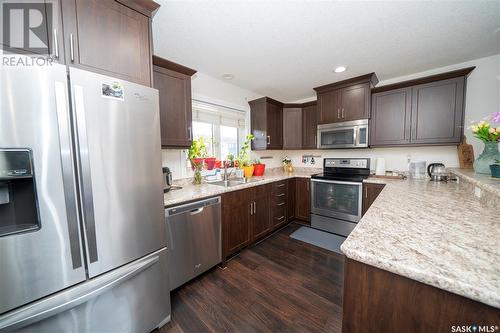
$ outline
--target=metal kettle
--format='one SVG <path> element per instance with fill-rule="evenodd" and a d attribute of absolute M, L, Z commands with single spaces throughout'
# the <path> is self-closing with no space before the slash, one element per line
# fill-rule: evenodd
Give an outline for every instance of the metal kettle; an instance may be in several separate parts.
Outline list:
<path fill-rule="evenodd" d="M 172 186 L 172 175 L 168 167 L 163 167 L 163 184 L 164 192 L 169 192 Z"/>
<path fill-rule="evenodd" d="M 432 181 L 438 182 L 439 181 L 447 181 L 448 179 L 448 172 L 447 172 L 444 164 L 440 163 L 430 163 L 427 168 L 427 172 Z"/>

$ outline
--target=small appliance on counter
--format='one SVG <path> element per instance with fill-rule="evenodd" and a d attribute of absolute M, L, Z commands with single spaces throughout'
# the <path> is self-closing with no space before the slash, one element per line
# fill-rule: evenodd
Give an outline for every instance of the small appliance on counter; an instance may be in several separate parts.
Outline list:
<path fill-rule="evenodd" d="M 380 176 L 385 176 L 386 174 L 386 162 L 384 158 L 377 158 L 376 160 L 376 164 L 375 175 Z"/>
<path fill-rule="evenodd" d="M 446 169 L 444 164 L 440 163 L 430 163 L 427 168 L 427 172 L 432 181 L 437 182 L 443 181 L 445 182 L 449 180 L 449 174 Z"/>
<path fill-rule="evenodd" d="M 163 172 L 163 192 L 165 193 L 170 191 L 172 187 L 172 175 L 168 167 L 164 167 L 162 168 Z"/>
<path fill-rule="evenodd" d="M 426 174 L 426 162 L 424 161 L 414 161 L 416 162 L 411 162 L 409 165 L 409 178 L 412 179 L 424 179 L 427 177 Z"/>

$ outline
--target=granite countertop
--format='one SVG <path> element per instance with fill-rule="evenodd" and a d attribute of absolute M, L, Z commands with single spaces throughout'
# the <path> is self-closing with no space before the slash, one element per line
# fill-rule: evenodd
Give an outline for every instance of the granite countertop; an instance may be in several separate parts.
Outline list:
<path fill-rule="evenodd" d="M 500 197 L 500 179 L 496 178 L 492 178 L 491 175 L 479 174 L 475 173 L 473 169 L 467 169 L 449 168 L 448 170 L 453 174 L 464 179 L 465 180 L 489 192 L 491 192 Z"/>
<path fill-rule="evenodd" d="M 500 221 L 497 208 L 483 206 L 471 193 L 465 193 L 462 187 L 455 182 L 443 183 L 436 183 L 426 180 L 401 180 L 367 179 L 366 181 L 386 184 L 379 196 L 341 247 L 347 257 L 421 282 L 495 307 L 500 309 Z"/>
<path fill-rule="evenodd" d="M 206 182 L 200 185 L 195 185 L 191 184 L 191 180 L 178 181 L 174 181 L 174 185 L 181 185 L 183 189 L 175 190 L 171 190 L 164 194 L 164 205 L 165 207 L 184 203 L 190 201 L 223 194 L 224 193 L 248 188 L 295 177 L 308 178 L 313 174 L 322 172 L 322 169 L 308 168 L 296 168 L 292 174 L 284 173 L 282 168 L 275 168 L 266 171 L 263 177 L 253 177 L 250 182 L 235 186 L 229 187 L 225 187 L 211 184 Z"/>

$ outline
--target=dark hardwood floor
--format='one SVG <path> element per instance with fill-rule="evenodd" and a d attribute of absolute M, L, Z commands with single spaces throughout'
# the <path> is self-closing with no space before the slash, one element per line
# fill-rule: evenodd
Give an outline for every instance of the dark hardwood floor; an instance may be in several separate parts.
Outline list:
<path fill-rule="evenodd" d="M 244 250 L 236 257 L 229 261 L 225 270 L 215 268 L 172 293 L 172 321 L 161 329 L 159 333 L 176 332 L 341 332 L 343 272 L 344 256 L 290 238 L 289 235 L 301 225 L 292 223 L 257 245 Z"/>

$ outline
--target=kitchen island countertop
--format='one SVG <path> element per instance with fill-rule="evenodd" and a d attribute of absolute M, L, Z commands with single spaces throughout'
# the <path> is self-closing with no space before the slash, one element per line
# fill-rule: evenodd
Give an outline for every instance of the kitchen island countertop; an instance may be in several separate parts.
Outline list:
<path fill-rule="evenodd" d="M 428 180 L 405 180 L 368 179 L 364 181 L 387 184 L 353 231 L 340 248 L 348 258 L 475 300 L 500 309 L 500 221 L 498 217 L 499 209 L 485 206 L 456 182 L 442 183 L 435 183 Z"/>

